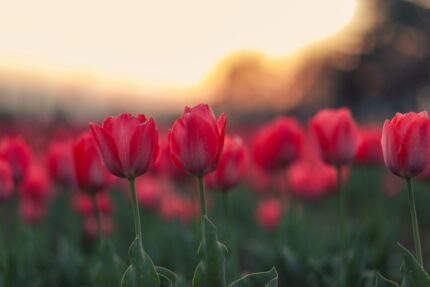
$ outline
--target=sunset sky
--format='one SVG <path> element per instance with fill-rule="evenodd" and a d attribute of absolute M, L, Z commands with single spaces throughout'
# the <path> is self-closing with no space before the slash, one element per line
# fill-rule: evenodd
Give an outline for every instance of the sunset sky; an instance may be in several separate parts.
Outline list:
<path fill-rule="evenodd" d="M 19 1 L 4 3 L 0 12 L 0 70 L 40 72 L 55 78 L 65 78 L 80 74 L 135 83 L 156 90 L 192 87 L 204 79 L 221 59 L 235 52 L 245 50 L 258 51 L 274 57 L 286 55 L 309 43 L 329 36 L 341 30 L 353 17 L 356 7 L 355 0 L 327 0 L 323 1 L 307 0 L 260 1 L 199 1 L 195 0 L 173 1 L 86 1 L 82 0 L 68 1 L 49 0 Z"/>

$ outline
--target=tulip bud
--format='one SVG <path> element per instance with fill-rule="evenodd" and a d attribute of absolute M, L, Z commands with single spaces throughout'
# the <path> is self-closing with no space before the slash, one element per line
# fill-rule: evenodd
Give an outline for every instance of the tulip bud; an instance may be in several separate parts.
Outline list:
<path fill-rule="evenodd" d="M 225 113 L 221 115 L 217 121 L 212 110 L 207 104 L 200 104 L 192 108 L 186 107 L 184 113 L 173 125 L 168 136 L 170 151 L 170 155 L 173 162 L 181 169 L 195 176 L 202 176 L 213 171 L 218 165 L 223 147 L 226 122 L 226 118 Z"/>
<path fill-rule="evenodd" d="M 75 174 L 73 158 L 72 147 L 72 142 L 53 141 L 50 145 L 48 149 L 47 158 L 47 166 L 51 176 L 53 180 L 60 184 L 64 184 L 71 185 L 75 183 Z"/>
<path fill-rule="evenodd" d="M 429 132 L 429 125 L 430 121 L 426 112 L 416 113 L 413 112 L 405 114 L 397 113 L 395 117 L 391 120 L 386 120 L 383 127 L 382 140 L 382 148 L 385 164 L 391 172 L 398 176 L 409 179 L 421 173 L 426 168 L 428 156 Z"/>
<path fill-rule="evenodd" d="M 274 198 L 269 198 L 271 199 L 266 199 L 260 202 L 257 208 L 256 213 L 256 219 L 258 224 L 264 229 L 272 231 L 276 229 L 279 225 L 281 221 L 282 217 L 282 206 L 279 200 Z"/>
<path fill-rule="evenodd" d="M 376 127 L 365 127 L 360 130 L 359 135 L 359 140 L 358 149 L 356 155 L 355 160 L 358 164 L 365 165 L 377 165 L 382 163 L 383 159 L 381 143 L 381 139 L 382 133 L 380 129 Z"/>
<path fill-rule="evenodd" d="M 94 123 L 90 123 L 90 130 L 95 140 L 97 149 L 105 165 L 111 173 L 119 177 L 126 178 L 134 178 L 144 174 L 159 157 L 158 131 L 153 118 L 148 119 L 142 114 L 135 117 L 127 113 L 123 113 L 118 116 L 106 118 L 101 127 Z"/>
<path fill-rule="evenodd" d="M 339 109 L 324 109 L 317 113 L 310 121 L 310 127 L 313 138 L 318 148 L 319 153 L 324 162 L 331 165 L 342 165 L 350 163 L 354 158 L 356 154 L 358 141 L 358 134 L 356 126 L 349 109 L 345 108 L 341 108 Z"/>

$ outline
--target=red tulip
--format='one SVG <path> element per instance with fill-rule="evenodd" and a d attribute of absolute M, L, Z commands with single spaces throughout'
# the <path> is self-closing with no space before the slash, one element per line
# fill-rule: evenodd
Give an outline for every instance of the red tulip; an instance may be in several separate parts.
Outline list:
<path fill-rule="evenodd" d="M 391 120 L 386 120 L 384 124 L 382 136 L 382 147 L 385 164 L 391 172 L 398 176 L 405 178 L 411 178 L 421 173 L 426 168 L 428 156 L 429 132 L 429 119 L 426 112 L 416 113 L 411 112 L 406 114 L 397 113 L 395 117 Z"/>
<path fill-rule="evenodd" d="M 207 104 L 200 104 L 192 108 L 186 107 L 184 113 L 173 125 L 168 137 L 170 149 L 170 155 L 173 162 L 181 169 L 196 176 L 202 176 L 213 171 L 218 165 L 223 147 L 226 122 L 226 118 L 225 113 L 221 115 L 217 121 L 212 110 Z"/>
<path fill-rule="evenodd" d="M 72 143 L 64 141 L 55 141 L 50 144 L 48 150 L 47 159 L 47 163 L 48 169 L 53 180 L 61 184 L 71 185 L 75 183 L 75 173 L 73 157 L 72 148 Z"/>
<path fill-rule="evenodd" d="M 292 164 L 288 171 L 288 181 L 291 189 L 296 197 L 303 199 L 310 199 L 310 200 L 322 198 L 330 191 L 336 190 L 336 170 L 334 167 L 327 165 L 320 161 L 301 160 Z"/>
<path fill-rule="evenodd" d="M 378 127 L 369 126 L 371 127 L 365 127 L 360 130 L 358 149 L 356 154 L 355 161 L 360 164 L 365 165 L 377 165 L 382 163 L 383 161 L 381 142 L 382 132 Z"/>
<path fill-rule="evenodd" d="M 223 190 L 221 191 L 226 191 L 235 186 L 243 179 L 246 174 L 248 162 L 246 150 L 245 146 L 242 141 L 239 137 L 232 138 L 228 136 L 226 136 L 223 150 L 219 164 L 217 168 L 213 172 L 208 174 L 205 179 L 209 188 Z"/>
<path fill-rule="evenodd" d="M 356 126 L 349 109 L 345 108 L 341 108 L 339 109 L 325 109 L 320 111 L 311 119 L 310 124 L 311 132 L 319 151 L 321 157 L 327 164 L 334 165 L 342 165 L 350 163 L 354 158 L 357 150 L 358 140 L 358 134 Z"/>
<path fill-rule="evenodd" d="M 278 227 L 281 222 L 282 216 L 282 206 L 279 200 L 274 198 L 271 198 L 260 201 L 256 211 L 256 215 L 257 223 L 263 228 L 267 230 L 274 230 Z"/>
<path fill-rule="evenodd" d="M 28 171 L 30 167 L 31 157 L 31 150 L 27 143 L 20 137 L 5 137 L 0 143 L 0 158 L 2 158 L 9 162 L 13 175 L 13 179 L 16 186 L 20 185 L 24 180 L 27 175 Z"/>
<path fill-rule="evenodd" d="M 103 165 L 96 150 L 94 139 L 90 134 L 85 132 L 80 135 L 80 136 L 73 146 L 73 152 L 75 171 L 76 180 L 80 188 L 85 192 L 94 193 L 105 189 L 111 183 L 112 179 L 110 174 Z"/>
<path fill-rule="evenodd" d="M 279 117 L 273 122 L 263 127 L 256 135 L 253 144 L 253 153 L 256 163 L 263 168 L 267 170 L 278 170 L 284 168 L 300 156 L 304 142 L 304 131 L 296 120 L 290 117 Z"/>
<path fill-rule="evenodd" d="M 144 174 L 157 159 L 159 155 L 158 132 L 153 118 L 146 119 L 145 115 L 141 114 L 135 117 L 127 113 L 123 113 L 118 116 L 106 118 L 101 127 L 94 123 L 90 123 L 90 129 L 96 143 L 97 149 L 106 166 L 113 175 L 124 178 L 134 178 Z"/>
<path fill-rule="evenodd" d="M 0 159 L 0 203 L 4 201 L 10 197 L 12 195 L 14 186 L 13 179 L 12 170 L 8 162 L 5 161 Z"/>

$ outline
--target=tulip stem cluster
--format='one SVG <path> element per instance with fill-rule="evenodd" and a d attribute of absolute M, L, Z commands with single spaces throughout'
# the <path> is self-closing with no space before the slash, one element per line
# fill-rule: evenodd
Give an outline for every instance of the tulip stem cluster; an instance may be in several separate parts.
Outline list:
<path fill-rule="evenodd" d="M 416 210 L 414 195 L 412 185 L 411 179 L 407 178 L 406 179 L 406 183 L 407 181 L 409 199 L 411 218 L 412 228 L 413 234 L 416 253 L 417 260 L 422 267 L 423 265 L 423 261 L 421 244 L 420 239 L 419 229 Z"/>
<path fill-rule="evenodd" d="M 200 199 L 201 215 L 203 219 L 207 214 L 206 199 L 206 197 L 204 187 L 204 176 L 198 176 L 199 191 L 200 195 Z"/>
<path fill-rule="evenodd" d="M 136 191 L 135 184 L 135 178 L 130 178 L 129 180 L 131 192 L 132 194 L 132 202 L 134 222 L 135 226 L 136 238 L 138 238 L 142 240 L 142 235 L 140 218 L 139 211 L 139 207 L 138 207 Z"/>

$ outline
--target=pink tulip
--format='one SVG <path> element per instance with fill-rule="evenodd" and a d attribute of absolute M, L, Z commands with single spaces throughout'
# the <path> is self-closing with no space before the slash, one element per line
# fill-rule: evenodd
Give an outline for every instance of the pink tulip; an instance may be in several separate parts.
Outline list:
<path fill-rule="evenodd" d="M 319 153 L 321 157 L 327 164 L 334 165 L 342 165 L 350 163 L 354 158 L 357 150 L 358 140 L 358 134 L 356 126 L 349 109 L 345 108 L 338 109 L 324 109 L 317 113 L 310 121 L 310 127 L 313 138 L 318 148 Z"/>
<path fill-rule="evenodd" d="M 382 147 L 385 164 L 391 172 L 398 176 L 409 179 L 421 173 L 426 168 L 428 156 L 429 132 L 430 122 L 426 112 L 416 113 L 411 112 L 406 114 L 397 113 L 395 117 L 391 120 L 386 120 L 383 127 L 382 140 Z"/>
<path fill-rule="evenodd" d="M 383 160 L 381 141 L 382 132 L 379 127 L 369 126 L 368 127 L 364 127 L 360 129 L 359 136 L 359 140 L 358 149 L 356 155 L 355 160 L 358 164 L 365 165 L 371 165 L 369 166 L 375 165 L 382 164 Z"/>
<path fill-rule="evenodd" d="M 217 121 L 212 110 L 207 104 L 200 104 L 192 108 L 186 107 L 184 113 L 173 125 L 169 133 L 169 137 L 170 155 L 173 162 L 181 169 L 196 176 L 202 176 L 213 171 L 218 165 L 223 147 L 226 123 L 226 118 L 225 113 L 221 115 Z"/>
<path fill-rule="evenodd" d="M 127 113 L 123 113 L 118 116 L 106 118 L 101 126 L 94 123 L 90 123 L 90 130 L 95 140 L 97 149 L 106 166 L 111 173 L 119 177 L 126 178 L 134 178 L 144 174 L 157 159 L 159 155 L 158 132 L 153 118 L 146 119 L 145 115 L 141 114 L 135 117 Z"/>

